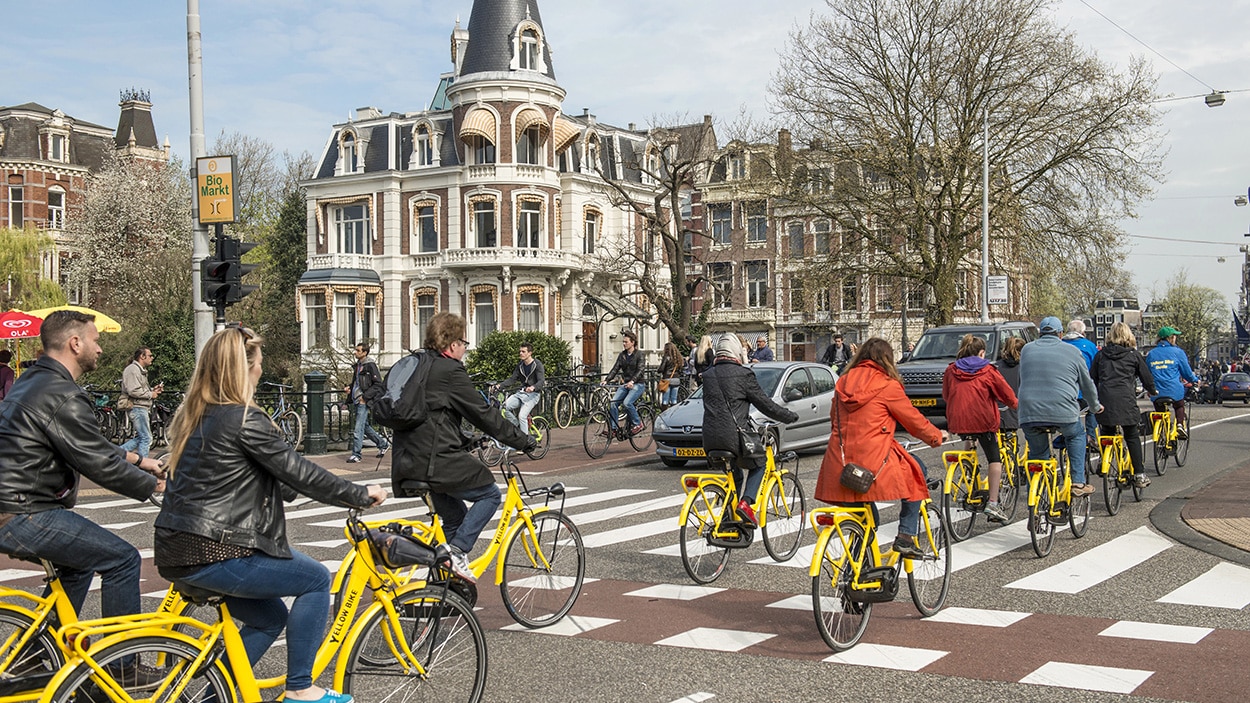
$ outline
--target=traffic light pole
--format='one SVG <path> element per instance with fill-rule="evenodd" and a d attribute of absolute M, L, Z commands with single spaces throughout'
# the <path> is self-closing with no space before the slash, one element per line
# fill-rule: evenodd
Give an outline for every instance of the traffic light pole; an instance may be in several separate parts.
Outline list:
<path fill-rule="evenodd" d="M 204 125 L 203 96 L 202 54 L 199 0 L 187 0 L 187 24 L 191 165 L 196 164 L 198 159 L 207 155 Z M 201 350 L 213 333 L 213 313 L 202 296 L 202 262 L 209 257 L 209 244 L 208 227 L 199 221 L 197 198 L 192 197 L 193 218 L 194 222 L 192 260 L 193 296 L 199 296 L 193 302 L 195 354 L 197 360 Z M 224 320 L 224 311 L 218 314 L 218 320 Z"/>

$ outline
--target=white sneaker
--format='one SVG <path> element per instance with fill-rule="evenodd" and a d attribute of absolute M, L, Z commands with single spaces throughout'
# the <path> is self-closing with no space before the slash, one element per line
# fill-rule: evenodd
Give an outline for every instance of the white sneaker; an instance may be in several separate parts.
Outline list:
<path fill-rule="evenodd" d="M 449 546 L 447 550 L 451 570 L 456 576 L 469 583 L 476 583 L 476 576 L 471 568 L 468 556 L 457 548 L 453 546 Z"/>
<path fill-rule="evenodd" d="M 362 456 L 352 455 L 347 459 L 347 463 L 357 463 L 362 461 Z"/>
<path fill-rule="evenodd" d="M 987 520 L 987 521 L 1002 524 L 1008 522 L 1007 516 L 997 504 L 987 504 L 983 512 Z"/>

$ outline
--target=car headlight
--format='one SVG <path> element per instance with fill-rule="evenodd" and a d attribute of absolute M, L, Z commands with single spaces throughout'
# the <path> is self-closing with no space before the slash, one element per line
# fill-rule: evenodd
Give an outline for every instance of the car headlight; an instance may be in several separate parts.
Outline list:
<path fill-rule="evenodd" d="M 654 424 L 654 430 L 665 431 L 669 430 L 669 425 L 665 421 L 662 415 L 656 417 Z"/>

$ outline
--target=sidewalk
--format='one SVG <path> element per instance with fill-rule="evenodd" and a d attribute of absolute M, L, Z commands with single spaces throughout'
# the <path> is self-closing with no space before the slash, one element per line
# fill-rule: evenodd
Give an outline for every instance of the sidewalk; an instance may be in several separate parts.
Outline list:
<path fill-rule="evenodd" d="M 1180 517 L 1185 523 L 1202 534 L 1250 554 L 1250 462 L 1230 471 L 1197 491 L 1181 508 Z"/>

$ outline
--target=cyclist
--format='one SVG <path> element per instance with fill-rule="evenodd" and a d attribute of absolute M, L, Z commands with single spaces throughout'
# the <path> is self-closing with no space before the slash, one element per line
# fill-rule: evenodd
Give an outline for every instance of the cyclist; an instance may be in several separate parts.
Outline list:
<path fill-rule="evenodd" d="M 941 446 L 946 434 L 931 424 L 908 400 L 894 361 L 895 355 L 889 343 L 880 337 L 866 340 L 838 378 L 831 416 L 831 434 L 819 473 L 815 497 L 826 503 L 861 503 L 873 501 L 901 500 L 899 531 L 892 547 L 901 557 L 916 558 L 925 554 L 918 540 L 921 501 L 929 497 L 925 471 L 913 456 L 893 437 L 899 424 L 909 433 L 933 447 Z M 877 476 L 867 493 L 859 494 L 841 485 L 840 480 L 844 465 L 849 462 L 866 468 Z"/>
<path fill-rule="evenodd" d="M 1062 337 L 1063 341 L 1076 347 L 1082 354 L 1088 371 L 1092 365 L 1093 359 L 1098 351 L 1097 344 L 1085 337 L 1086 327 L 1085 323 L 1079 319 L 1073 319 L 1068 324 L 1066 334 Z M 1085 415 L 1085 426 L 1087 441 L 1091 446 L 1096 442 L 1098 426 L 1094 413 L 1090 412 Z M 1087 408 L 1084 398 L 1079 394 L 1078 397 L 1082 408 Z"/>
<path fill-rule="evenodd" d="M 1120 321 L 1112 325 L 1104 347 L 1096 354 L 1091 370 L 1091 377 L 1097 387 L 1104 409 L 1097 417 L 1103 435 L 1117 434 L 1117 425 L 1121 430 L 1132 462 L 1135 484 L 1140 487 L 1150 486 L 1150 480 L 1145 474 L 1139 426 L 1139 413 L 1136 400 L 1136 382 L 1140 381 L 1149 394 L 1155 395 L 1155 384 L 1146 361 L 1136 349 L 1136 341 L 1128 325 Z"/>
<path fill-rule="evenodd" d="M 540 359 L 534 358 L 532 344 L 523 341 L 519 348 L 519 361 L 511 376 L 498 384 L 492 390 L 505 390 L 519 383 L 520 388 L 506 399 L 504 407 L 509 419 L 523 432 L 528 432 L 528 417 L 539 401 L 541 392 L 545 384 L 545 368 Z"/>
<path fill-rule="evenodd" d="M 617 431 L 620 406 L 624 405 L 630 424 L 630 434 L 636 434 L 642 430 L 641 420 L 635 405 L 645 388 L 641 380 L 642 370 L 642 355 L 637 349 L 637 336 L 632 330 L 624 330 L 622 334 L 623 351 L 619 353 L 614 365 L 605 376 L 600 385 L 606 385 L 609 380 L 618 379 L 621 384 L 611 400 L 608 418 L 611 433 Z"/>
<path fill-rule="evenodd" d="M 943 379 L 943 397 L 946 403 L 948 430 L 952 433 L 970 437 L 981 445 L 987 461 L 989 497 L 984 512 L 987 520 L 998 523 L 1007 523 L 1007 515 L 999 508 L 998 498 L 1002 475 L 1002 462 L 997 435 L 1001 422 L 998 404 L 1003 403 L 1012 408 L 1018 406 L 1016 395 L 996 368 L 985 358 L 986 344 L 984 339 L 968 333 L 962 340 L 954 362 L 947 366 Z"/>
<path fill-rule="evenodd" d="M 1156 347 L 1147 354 L 1146 358 L 1158 393 L 1152 394 L 1151 399 L 1157 411 L 1163 411 L 1168 399 L 1172 403 L 1177 421 L 1179 439 L 1186 439 L 1185 418 L 1185 388 L 1180 379 L 1199 384 L 1200 380 L 1192 370 L 1187 357 L 1183 350 L 1176 346 L 1176 337 L 1183 333 L 1168 325 L 1158 330 L 1157 335 L 1159 341 Z"/>
<path fill-rule="evenodd" d="M 188 391 L 171 428 L 171 467 L 174 473 L 155 524 L 154 561 L 162 577 L 224 595 L 233 615 L 245 624 L 240 633 L 251 664 L 255 665 L 286 628 L 287 674 L 285 700 L 348 703 L 353 697 L 315 686 L 312 675 L 315 656 L 324 634 L 329 613 L 331 576 L 323 564 L 289 547 L 282 502 L 296 491 L 326 504 L 359 508 L 382 504 L 387 494 L 378 485 L 360 486 L 340 478 L 298 454 L 283 438 L 271 419 L 255 404 L 254 393 L 262 371 L 261 338 L 243 326 L 232 326 L 215 333 L 204 346 Z M 289 611 L 282 599 L 294 596 Z"/>
<path fill-rule="evenodd" d="M 748 427 L 750 407 L 756 407 L 769 417 L 787 424 L 798 421 L 798 414 L 776 403 L 764 393 L 754 373 L 741 363 L 742 344 L 734 334 L 724 334 L 716 341 L 714 364 L 704 375 L 702 435 L 705 451 L 718 450 L 739 453 L 738 429 Z M 766 469 L 766 459 L 755 461 L 739 456 L 735 481 L 741 499 L 737 507 L 739 513 L 753 525 L 758 525 L 758 520 L 752 508 Z M 746 471 L 745 482 L 741 472 Z"/>
<path fill-rule="evenodd" d="M 1079 395 L 1083 395 L 1095 413 L 1102 411 L 1095 385 L 1091 379 L 1082 354 L 1076 347 L 1061 341 L 1059 337 L 1063 330 L 1062 322 L 1056 317 L 1048 316 L 1041 321 L 1039 338 L 1023 347 L 1020 357 L 1019 419 L 1024 430 L 1030 460 L 1050 459 L 1050 445 L 1046 433 L 1039 428 L 1053 426 L 1058 427 L 1066 443 L 1071 466 L 1072 496 L 1077 497 L 1091 494 L 1094 488 L 1085 481 L 1086 435 L 1080 416 Z"/>
<path fill-rule="evenodd" d="M 1014 393 L 1018 396 L 1020 384 L 1020 375 L 1019 368 L 1020 352 L 1026 342 L 1021 337 L 1012 337 L 1003 342 L 1000 358 L 995 365 Z M 1017 407 L 1000 406 L 1000 431 L 1014 434 L 1019 427 Z"/>
<path fill-rule="evenodd" d="M 410 481 L 428 483 L 432 488 L 429 495 L 436 511 L 441 518 L 448 542 L 437 547 L 440 553 L 449 557 L 453 572 L 465 581 L 474 582 L 476 578 L 469 565 L 468 553 L 502 501 L 491 471 L 469 450 L 472 440 L 461 431 L 462 419 L 514 448 L 530 451 L 538 444 L 530 434 L 521 432 L 478 393 L 462 362 L 469 344 L 464 338 L 467 326 L 463 317 L 447 312 L 435 314 L 428 323 L 424 343 L 431 364 L 425 394 L 429 418 L 413 430 L 395 433 L 392 479 L 397 494 L 418 495 L 422 489 L 404 487 Z"/>

